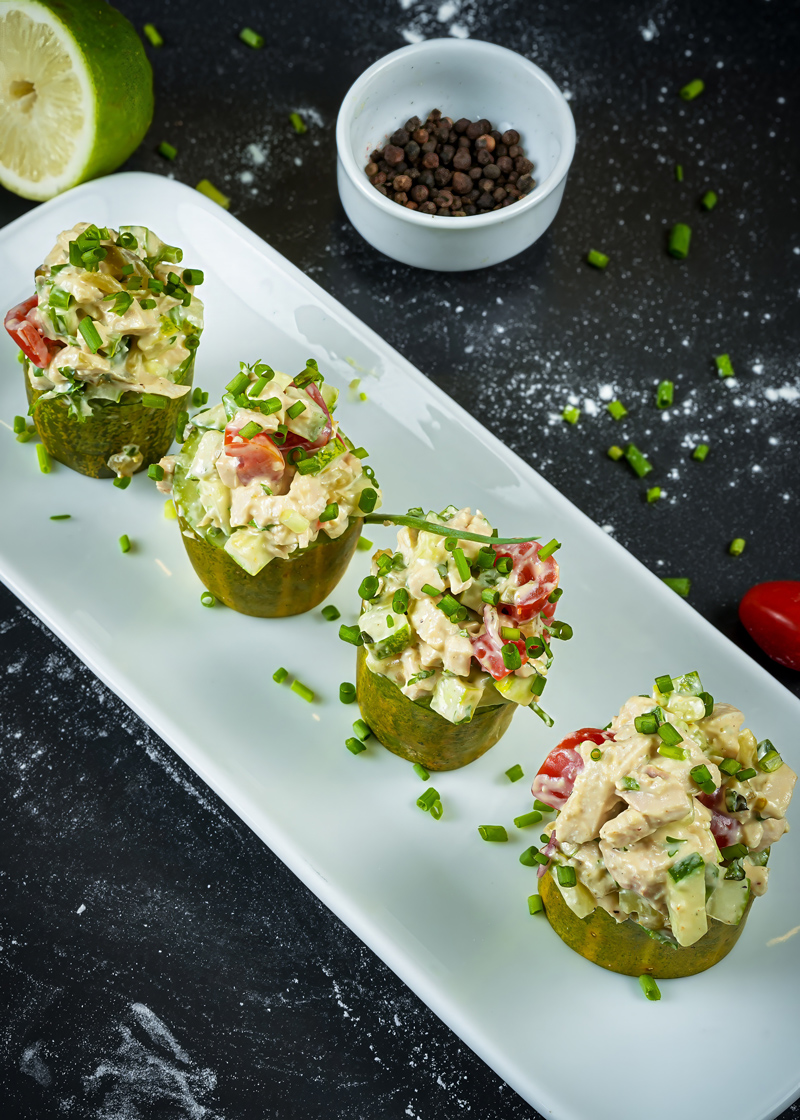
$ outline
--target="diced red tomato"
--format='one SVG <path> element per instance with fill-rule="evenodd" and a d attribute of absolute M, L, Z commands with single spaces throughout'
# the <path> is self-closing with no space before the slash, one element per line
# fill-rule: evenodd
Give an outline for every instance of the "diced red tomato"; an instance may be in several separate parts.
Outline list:
<path fill-rule="evenodd" d="M 500 633 L 500 627 L 506 616 L 499 616 L 496 609 L 487 604 L 484 608 L 484 617 L 485 631 L 476 638 L 472 638 L 473 654 L 483 669 L 496 680 L 501 680 L 514 671 L 507 668 L 503 660 L 502 651 L 504 645 L 515 644 L 520 652 L 521 664 L 525 664 L 528 659 L 526 652 L 524 639 L 511 642 L 504 641 Z"/>
<path fill-rule="evenodd" d="M 766 654 L 781 665 L 800 671 L 800 580 L 777 580 L 759 584 L 749 589 L 739 604 L 739 617 L 746 630 Z"/>
<path fill-rule="evenodd" d="M 526 542 L 521 544 L 511 545 L 494 545 L 497 556 L 507 556 L 513 561 L 512 577 L 514 585 L 522 591 L 514 607 L 504 606 L 504 612 L 516 622 L 523 622 L 532 618 L 540 611 L 549 609 L 548 618 L 552 617 L 555 612 L 555 604 L 547 603 L 548 597 L 558 588 L 559 566 L 552 555 L 544 560 L 538 558 L 540 546 L 537 542 Z"/>
<path fill-rule="evenodd" d="M 595 728 L 583 728 L 566 737 L 548 754 L 533 781 L 532 792 L 535 798 L 556 809 L 561 809 L 571 795 L 577 775 L 584 766 L 583 758 L 576 749 L 579 744 L 588 740 L 600 745 L 606 742 L 612 737 L 611 733 Z"/>
<path fill-rule="evenodd" d="M 44 337 L 41 328 L 38 313 L 38 296 L 35 294 L 27 300 L 8 311 L 5 317 L 4 325 L 11 338 L 30 361 L 38 368 L 46 368 L 57 351 L 63 347 L 64 343 Z"/>
<path fill-rule="evenodd" d="M 299 448 L 306 450 L 316 450 L 326 445 L 331 438 L 332 426 L 332 418 L 322 395 L 315 384 L 312 382 L 302 388 L 324 412 L 327 418 L 326 425 L 316 440 L 312 442 L 291 431 L 287 433 L 285 440 L 280 446 L 284 451 Z"/>
<path fill-rule="evenodd" d="M 284 472 L 285 463 L 282 453 L 275 445 L 267 433 L 262 431 L 249 440 L 239 434 L 242 425 L 231 423 L 226 426 L 224 440 L 225 454 L 237 462 L 237 475 L 243 486 L 257 479 L 270 477 L 277 478 Z"/>

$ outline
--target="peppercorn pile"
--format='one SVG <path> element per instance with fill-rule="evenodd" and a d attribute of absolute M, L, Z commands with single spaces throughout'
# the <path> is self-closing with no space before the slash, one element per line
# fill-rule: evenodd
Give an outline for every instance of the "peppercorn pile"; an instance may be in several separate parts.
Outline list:
<path fill-rule="evenodd" d="M 432 215 L 460 217 L 501 209 L 522 198 L 535 184 L 532 174 L 533 163 L 525 156 L 517 130 L 510 129 L 500 134 L 486 118 L 474 122 L 464 118 L 454 121 L 435 108 L 423 124 L 419 117 L 413 117 L 393 133 L 384 148 L 373 150 L 365 171 L 371 182 L 386 197 L 409 209 Z"/>

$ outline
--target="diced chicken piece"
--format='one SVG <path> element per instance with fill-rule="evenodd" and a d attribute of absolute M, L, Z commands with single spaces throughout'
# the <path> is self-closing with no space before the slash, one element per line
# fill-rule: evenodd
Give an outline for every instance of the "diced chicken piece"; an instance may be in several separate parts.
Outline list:
<path fill-rule="evenodd" d="M 615 733 L 625 728 L 627 732 L 631 734 L 635 733 L 634 718 L 653 710 L 655 702 L 651 697 L 639 696 L 633 696 L 622 707 L 619 713 L 612 721 L 611 728 Z"/>
<path fill-rule="evenodd" d="M 443 653 L 443 660 L 444 668 L 455 675 L 463 677 L 469 676 L 473 651 L 472 644 L 467 635 L 457 631 L 456 634 L 446 637 Z"/>
<path fill-rule="evenodd" d="M 616 787 L 616 782 L 648 760 L 654 748 L 652 737 L 636 733 L 632 737 L 608 744 L 604 751 L 602 760 L 591 767 L 585 767 L 577 775 L 572 793 L 564 806 L 556 824 L 556 835 L 559 842 L 568 841 L 581 844 L 597 837 L 603 825 L 610 819 L 621 802 L 621 796 Z"/>
<path fill-rule="evenodd" d="M 753 818 L 749 819 L 749 813 L 742 813 L 740 814 L 731 814 L 737 817 L 742 824 L 742 842 L 751 850 L 758 850 L 763 838 L 763 823 Z"/>
<path fill-rule="evenodd" d="M 442 663 L 441 653 L 436 649 L 423 640 L 419 639 L 418 644 L 420 662 L 421 666 L 425 669 L 440 667 Z"/>
<path fill-rule="evenodd" d="M 757 795 L 752 807 L 760 816 L 774 818 L 783 818 L 790 801 L 797 778 L 797 774 L 785 762 L 779 769 L 770 773 L 760 772 L 750 780 L 750 785 Z"/>
<path fill-rule="evenodd" d="M 445 587 L 444 582 L 435 565 L 429 560 L 417 557 L 408 565 L 406 579 L 410 596 L 416 600 L 426 601 L 435 609 L 435 605 L 421 588 L 428 583 L 438 591 L 443 592 Z"/>
<path fill-rule="evenodd" d="M 614 918 L 617 924 L 627 920 L 627 915 L 620 909 L 619 896 L 619 892 L 614 891 L 597 899 L 598 906 L 604 909 Z"/>
<path fill-rule="evenodd" d="M 724 703 L 716 703 L 713 708 L 712 714 L 698 721 L 697 726 L 706 736 L 711 747 L 712 753 L 728 757 L 737 758 L 739 752 L 738 735 L 744 719 L 743 713 L 732 705 Z"/>
<path fill-rule="evenodd" d="M 600 829 L 600 835 L 602 839 L 613 847 L 619 849 L 629 847 L 645 836 L 649 835 L 654 830 L 650 825 L 646 817 L 636 809 L 630 807 L 609 821 Z"/>
<path fill-rule="evenodd" d="M 592 893 L 596 898 L 610 893 L 616 890 L 615 882 L 608 873 L 604 864 L 599 845 L 596 841 L 591 841 L 580 846 L 571 858 L 576 870 L 577 877 Z"/>
<path fill-rule="evenodd" d="M 762 822 L 762 831 L 761 838 L 756 851 L 762 851 L 769 847 L 780 839 L 788 829 L 788 822 L 783 818 L 770 818 Z"/>

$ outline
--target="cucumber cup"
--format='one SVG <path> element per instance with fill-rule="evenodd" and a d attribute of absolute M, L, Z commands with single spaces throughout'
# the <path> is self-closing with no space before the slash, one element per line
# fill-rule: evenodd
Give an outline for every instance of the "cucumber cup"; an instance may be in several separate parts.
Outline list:
<path fill-rule="evenodd" d="M 385 748 L 430 770 L 451 770 L 469 764 L 490 749 L 505 733 L 518 707 L 531 707 L 549 726 L 553 722 L 538 704 L 552 659 L 551 638 L 571 636 L 571 628 L 552 619 L 558 597 L 558 566 L 552 555 L 559 543 L 553 541 L 543 547 L 527 539 L 499 539 L 481 513 L 451 506 L 437 514 L 413 510 L 407 515 L 380 514 L 374 519 L 399 524 L 398 550 L 376 552 L 371 573 L 361 584 L 362 610 L 356 627 L 342 626 L 339 636 L 357 645 L 357 697 L 364 720 Z"/>
<path fill-rule="evenodd" d="M 204 279 L 199 269 L 178 269 L 182 250 L 168 245 L 145 227 L 129 226 L 116 231 L 82 223 L 59 235 L 56 245 L 36 272 L 36 294 L 6 314 L 5 327 L 20 349 L 30 416 L 49 455 L 77 472 L 96 478 L 127 477 L 158 461 L 168 450 L 186 407 L 193 377 L 195 354 L 203 327 L 203 307 L 193 288 Z"/>
<path fill-rule="evenodd" d="M 262 617 L 292 616 L 312 609 L 328 596 L 344 574 L 356 548 L 365 512 L 374 510 L 381 497 L 372 469 L 362 462 L 368 453 L 345 438 L 332 416 L 338 391 L 325 384 L 313 361 L 296 377 L 274 371 L 262 361 L 249 366 L 243 363 L 239 374 L 230 382 L 221 404 L 194 416 L 180 454 L 166 458 L 150 472 L 163 492 L 173 495 L 186 552 L 200 580 L 216 599 L 238 612 Z"/>
<path fill-rule="evenodd" d="M 751 731 L 742 728 L 743 714 L 731 705 L 715 703 L 694 671 L 680 677 L 658 676 L 652 696 L 633 696 L 605 729 L 584 728 L 565 739 L 548 755 L 533 783 L 534 798 L 560 812 L 548 827 L 540 865 L 540 896 L 552 928 L 571 949 L 602 967 L 626 975 L 671 978 L 699 974 L 722 960 L 737 943 L 755 898 L 767 890 L 769 848 L 786 832 L 785 814 L 797 778 L 768 739 L 758 743 Z"/>

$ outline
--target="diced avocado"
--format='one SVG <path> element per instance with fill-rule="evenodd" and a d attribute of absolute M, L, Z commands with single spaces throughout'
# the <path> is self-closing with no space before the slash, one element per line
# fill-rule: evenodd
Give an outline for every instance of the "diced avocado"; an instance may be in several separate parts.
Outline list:
<path fill-rule="evenodd" d="M 664 704 L 665 711 L 686 721 L 696 721 L 705 717 L 705 704 L 701 697 L 672 692 Z"/>
<path fill-rule="evenodd" d="M 640 921 L 647 926 L 660 926 L 664 924 L 663 915 L 645 899 L 634 891 L 622 889 L 619 892 L 619 904 L 623 914 L 636 914 Z"/>
<path fill-rule="evenodd" d="M 289 430 L 312 443 L 320 436 L 328 421 L 325 411 L 303 390 L 292 387 L 286 389 L 286 398 L 289 403 L 285 420 Z M 296 402 L 302 402 L 304 410 L 294 417 L 288 415 L 289 410 Z"/>
<path fill-rule="evenodd" d="M 250 575 L 255 576 L 261 571 L 272 558 L 267 535 L 253 529 L 237 529 L 227 541 L 224 546 L 226 551 L 238 565 Z"/>
<path fill-rule="evenodd" d="M 514 672 L 501 679 L 493 682 L 496 690 L 506 699 L 519 705 L 528 706 L 534 699 L 534 695 L 531 689 L 531 683 L 535 678 L 531 676 L 519 677 Z"/>
<path fill-rule="evenodd" d="M 445 673 L 439 679 L 432 695 L 430 707 L 454 725 L 470 721 L 483 695 L 483 685 L 477 687 L 459 677 Z"/>
<path fill-rule="evenodd" d="M 213 514 L 217 525 L 227 533 L 230 533 L 230 491 L 218 477 L 214 477 L 207 479 L 203 479 L 198 482 L 198 488 L 197 493 L 204 509 L 197 510 L 194 519 L 195 523 L 205 520 L 205 512 L 207 511 Z"/>
<path fill-rule="evenodd" d="M 690 696 L 699 697 L 703 691 L 703 687 L 699 675 L 696 671 L 694 671 L 676 678 L 672 678 L 672 683 L 674 691 L 685 696 Z"/>
<path fill-rule="evenodd" d="M 217 455 L 222 448 L 224 439 L 223 434 L 215 429 L 211 429 L 204 432 L 197 447 L 194 457 L 187 472 L 188 477 L 198 479 L 211 478 L 215 473 L 214 466 Z"/>
<path fill-rule="evenodd" d="M 319 390 L 327 407 L 329 412 L 333 412 L 337 403 L 339 395 L 339 390 L 325 381 L 319 386 Z"/>
<path fill-rule="evenodd" d="M 561 886 L 556 875 L 551 872 L 552 880 L 557 886 L 567 905 L 578 918 L 583 919 L 593 912 L 597 906 L 595 898 L 585 885 L 580 882 L 571 887 Z"/>
<path fill-rule="evenodd" d="M 733 880 L 719 879 L 706 905 L 706 909 L 709 916 L 726 925 L 738 925 L 744 915 L 750 895 L 750 883 L 746 877 L 740 880 Z"/>
<path fill-rule="evenodd" d="M 227 424 L 228 420 L 225 409 L 224 404 L 217 404 L 211 408 L 195 415 L 192 419 L 192 423 L 196 428 L 203 429 L 215 429 L 219 431 L 223 431 Z"/>
<path fill-rule="evenodd" d="M 305 461 L 306 465 L 313 463 L 313 470 L 306 466 L 307 473 L 316 475 L 328 467 L 332 462 L 343 454 L 348 449 L 337 439 L 332 439 L 323 447 L 316 452 Z"/>
<path fill-rule="evenodd" d="M 407 616 L 392 610 L 391 606 L 375 606 L 360 616 L 358 625 L 361 631 L 369 635 L 374 640 L 368 647 L 372 656 L 379 660 L 400 654 L 410 643 L 412 635 L 411 627 Z M 388 618 L 393 619 L 393 626 L 388 626 Z"/>
<path fill-rule="evenodd" d="M 667 877 L 667 903 L 672 931 L 679 945 L 684 946 L 692 945 L 706 933 L 708 928 L 705 900 L 705 865 L 698 853 L 692 853 L 672 866 Z"/>

